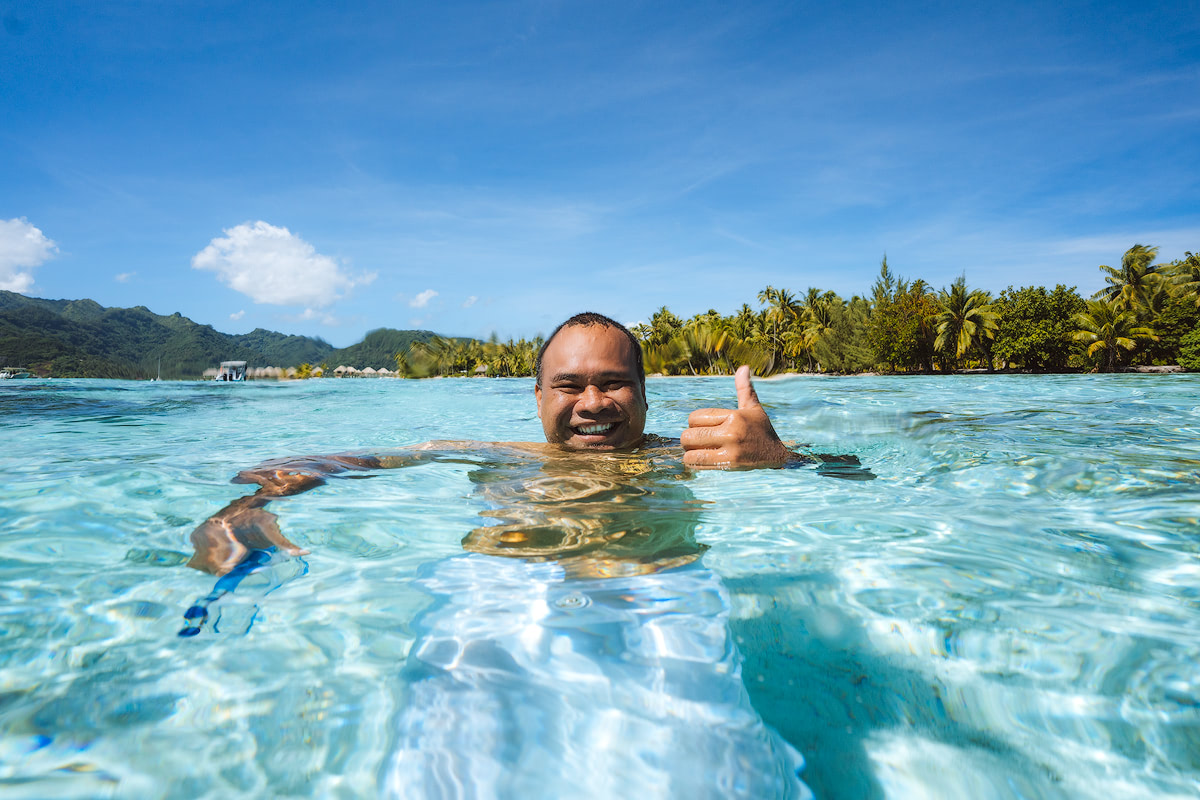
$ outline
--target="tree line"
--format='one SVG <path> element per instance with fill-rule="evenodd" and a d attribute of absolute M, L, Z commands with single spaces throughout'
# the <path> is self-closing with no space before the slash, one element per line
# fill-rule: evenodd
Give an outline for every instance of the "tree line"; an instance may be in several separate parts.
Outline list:
<path fill-rule="evenodd" d="M 1135 365 L 1180 364 L 1189 370 L 1200 370 L 1200 255 L 1187 252 L 1184 258 L 1164 264 L 1156 263 L 1158 248 L 1136 244 L 1125 253 L 1118 267 L 1100 265 L 1106 286 L 1087 299 L 1069 286 L 1007 288 L 997 296 L 968 286 L 964 275 L 938 291 L 922 279 L 908 280 L 893 273 L 885 257 L 869 294 L 844 299 L 834 292 L 811 288 L 803 295 L 767 285 L 758 295 L 759 310 L 745 303 L 730 316 L 711 310 L 684 320 L 664 306 L 632 330 L 642 345 L 647 372 L 668 375 L 729 375 L 741 364 L 749 364 L 760 376 L 790 371 L 837 373 L 949 373 L 961 369 L 1108 372 Z M 489 342 L 438 337 L 415 344 L 396 358 L 398 371 L 405 376 L 453 375 L 532 376 L 541 338 L 499 341 L 494 335 Z"/>

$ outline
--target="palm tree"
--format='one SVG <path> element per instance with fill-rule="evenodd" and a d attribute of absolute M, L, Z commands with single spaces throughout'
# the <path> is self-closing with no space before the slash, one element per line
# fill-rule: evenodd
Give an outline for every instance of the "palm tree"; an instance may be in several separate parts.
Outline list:
<path fill-rule="evenodd" d="M 653 314 L 650 324 L 650 335 L 647 343 L 652 346 L 660 346 L 667 343 L 679 330 L 683 325 L 682 321 L 664 306 Z"/>
<path fill-rule="evenodd" d="M 757 319 L 755 314 L 748 304 L 743 303 L 735 316 L 730 319 L 730 327 L 732 334 L 741 340 L 750 340 L 754 334 Z"/>
<path fill-rule="evenodd" d="M 1131 310 L 1144 303 L 1149 292 L 1162 278 L 1153 262 L 1157 256 L 1158 248 L 1136 244 L 1123 255 L 1121 267 L 1117 268 L 1101 265 L 1100 270 L 1106 273 L 1105 280 L 1109 285 L 1094 294 L 1093 299 L 1105 299 L 1111 303 L 1116 302 L 1125 310 Z"/>
<path fill-rule="evenodd" d="M 1200 254 L 1194 254 L 1190 251 L 1185 253 L 1185 258 L 1172 264 L 1161 272 L 1168 274 L 1171 285 L 1178 296 L 1193 298 L 1196 306 L 1200 308 Z"/>
<path fill-rule="evenodd" d="M 768 286 L 759 296 L 760 302 L 768 302 L 767 314 L 772 324 L 772 354 L 777 355 L 782 355 L 784 351 L 782 326 L 785 329 L 801 318 L 802 310 L 793 293 L 785 289 L 778 289 Z"/>
<path fill-rule="evenodd" d="M 1101 372 L 1110 372 L 1116 369 L 1120 350 L 1131 351 L 1136 350 L 1138 340 L 1158 340 L 1151 329 L 1139 325 L 1135 312 L 1121 308 L 1118 304 L 1101 301 L 1089 301 L 1085 312 L 1076 315 L 1073 321 L 1078 329 L 1071 334 L 1074 340 L 1086 345 L 1086 353 L 1090 357 L 1102 352 Z"/>
<path fill-rule="evenodd" d="M 938 298 L 939 311 L 935 320 L 937 334 L 934 345 L 935 350 L 944 355 L 955 367 L 964 354 L 994 337 L 998 327 L 998 314 L 992 310 L 990 294 L 982 290 L 967 291 L 965 276 L 960 276 L 952 284 L 949 290 L 942 289 Z"/>
<path fill-rule="evenodd" d="M 806 303 L 806 310 L 803 328 L 799 331 L 804 351 L 808 356 L 811 369 L 813 354 L 816 348 L 831 332 L 836 319 L 836 314 L 845 306 L 845 302 L 833 292 L 828 292 L 822 295 L 816 290 L 810 289 Z"/>

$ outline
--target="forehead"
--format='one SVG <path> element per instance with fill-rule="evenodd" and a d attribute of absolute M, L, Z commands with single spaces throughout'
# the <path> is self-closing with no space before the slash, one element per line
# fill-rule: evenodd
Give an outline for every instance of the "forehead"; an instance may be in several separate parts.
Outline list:
<path fill-rule="evenodd" d="M 618 373 L 636 373 L 636 358 L 630 341 L 620 330 L 600 325 L 566 327 L 559 331 L 545 351 L 543 358 L 543 375 L 548 378 L 564 372 L 573 374 Z"/>

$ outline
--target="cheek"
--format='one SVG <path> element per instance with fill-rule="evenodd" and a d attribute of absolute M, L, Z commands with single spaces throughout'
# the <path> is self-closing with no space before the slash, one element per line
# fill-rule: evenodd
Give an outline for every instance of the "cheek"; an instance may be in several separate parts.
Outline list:
<path fill-rule="evenodd" d="M 558 421 L 564 416 L 571 416 L 573 405 L 566 397 L 547 394 L 539 404 L 538 413 L 539 418 L 545 421 L 553 423 Z"/>

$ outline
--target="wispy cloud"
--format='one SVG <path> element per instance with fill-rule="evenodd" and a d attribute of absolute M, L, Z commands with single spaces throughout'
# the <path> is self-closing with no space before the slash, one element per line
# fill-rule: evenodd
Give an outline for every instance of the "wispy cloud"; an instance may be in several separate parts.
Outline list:
<path fill-rule="evenodd" d="M 225 238 L 217 237 L 192 259 L 192 268 L 216 272 L 221 282 L 259 303 L 282 305 L 302 305 L 321 308 L 331 305 L 354 287 L 371 283 L 377 276 L 373 273 L 350 276 L 334 258 L 318 253 L 314 247 L 285 228 L 259 221 L 243 224 L 224 230 Z"/>
<path fill-rule="evenodd" d="M 1065 238 L 1049 242 L 1047 247 L 1050 252 L 1065 255 L 1086 255 L 1109 259 L 1106 263 L 1118 263 L 1124 252 L 1136 243 L 1159 247 L 1160 260 L 1170 261 L 1182 257 L 1184 251 L 1194 249 L 1200 240 L 1200 227 L 1187 228 L 1148 230 L 1129 230 L 1118 233 L 1107 233 L 1103 235 Z"/>
<path fill-rule="evenodd" d="M 323 325 L 330 326 L 337 326 L 342 324 L 342 320 L 331 313 L 321 310 L 307 307 L 304 311 L 297 315 L 289 315 L 284 318 L 294 321 L 305 322 L 318 322 Z"/>
<path fill-rule="evenodd" d="M 431 289 L 427 289 L 414 297 L 409 303 L 410 307 L 417 308 L 425 308 L 434 297 L 438 296 L 438 292 Z"/>
<path fill-rule="evenodd" d="M 240 310 L 230 314 L 229 317 L 231 320 L 235 321 L 239 320 L 243 318 L 245 314 L 245 310 Z"/>
<path fill-rule="evenodd" d="M 128 272 L 120 273 L 114 276 L 114 280 L 120 283 L 127 283 L 131 279 L 138 273 L 132 271 Z"/>
<path fill-rule="evenodd" d="M 27 292 L 33 284 L 33 269 L 54 257 L 58 250 L 56 243 L 44 235 L 42 231 L 22 217 L 9 220 L 0 220 L 0 289 L 16 292 Z"/>
<path fill-rule="evenodd" d="M 478 297 L 474 295 L 470 295 L 462 304 L 462 308 L 469 308 L 474 305 L 478 301 Z"/>

